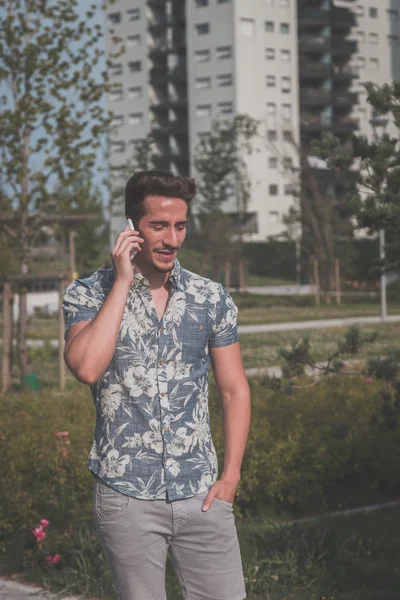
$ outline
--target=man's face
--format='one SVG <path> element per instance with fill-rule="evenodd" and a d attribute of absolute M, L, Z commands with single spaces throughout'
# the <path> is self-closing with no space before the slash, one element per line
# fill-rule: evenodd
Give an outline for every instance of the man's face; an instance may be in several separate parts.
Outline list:
<path fill-rule="evenodd" d="M 186 236 L 187 210 L 187 203 L 179 198 L 169 198 L 157 196 L 146 196 L 144 204 L 145 214 L 140 220 L 137 227 L 144 241 L 141 245 L 142 251 L 137 255 L 136 260 L 139 267 L 141 265 L 154 268 L 158 272 L 168 272 L 172 270 L 175 258 Z"/>

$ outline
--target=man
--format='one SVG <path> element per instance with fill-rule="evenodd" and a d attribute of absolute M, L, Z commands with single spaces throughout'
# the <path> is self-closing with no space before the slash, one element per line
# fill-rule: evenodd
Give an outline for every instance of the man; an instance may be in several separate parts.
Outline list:
<path fill-rule="evenodd" d="M 135 231 L 126 227 L 118 236 L 112 254 L 113 268 L 98 271 L 86 279 L 74 281 L 67 289 L 63 304 L 67 329 L 65 359 L 72 372 L 79 381 L 90 385 L 96 410 L 96 425 L 88 466 L 96 477 L 94 493 L 94 512 L 97 528 L 111 571 L 115 588 L 121 600 L 165 600 L 165 563 L 169 551 L 186 600 L 241 600 L 246 597 L 239 548 L 232 509 L 248 432 L 250 413 L 250 396 L 237 336 L 237 310 L 230 296 L 221 285 L 181 268 L 176 257 L 185 239 L 188 207 L 196 192 L 194 180 L 156 171 L 143 171 L 130 178 L 125 189 L 126 217 L 133 220 Z M 211 362 L 223 403 L 225 452 L 223 473 L 218 481 L 215 449 L 211 438 L 208 405 L 208 370 Z"/>

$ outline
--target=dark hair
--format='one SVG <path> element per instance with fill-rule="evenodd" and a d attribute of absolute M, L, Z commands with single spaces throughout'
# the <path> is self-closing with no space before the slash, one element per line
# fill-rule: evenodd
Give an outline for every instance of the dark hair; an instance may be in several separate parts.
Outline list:
<path fill-rule="evenodd" d="M 182 199 L 189 205 L 196 194 L 196 185 L 193 178 L 177 176 L 173 175 L 172 173 L 154 170 L 147 171 L 139 171 L 129 178 L 125 188 L 125 216 L 131 218 L 136 225 L 145 214 L 144 201 L 147 196 L 175 197 Z"/>

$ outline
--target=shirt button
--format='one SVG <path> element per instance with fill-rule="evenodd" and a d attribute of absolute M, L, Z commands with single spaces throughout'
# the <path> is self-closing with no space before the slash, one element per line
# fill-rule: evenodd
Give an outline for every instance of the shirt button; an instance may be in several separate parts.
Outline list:
<path fill-rule="evenodd" d="M 159 332 L 162 333 L 163 329 L 161 328 L 160 327 Z"/>
<path fill-rule="evenodd" d="M 148 301 L 152 301 L 150 300 L 153 298 L 149 297 L 147 299 Z"/>
<path fill-rule="evenodd" d="M 203 330 L 203 325 L 200 325 L 199 328 L 201 330 Z"/>
<path fill-rule="evenodd" d="M 162 365 L 164 364 L 164 362 L 162 359 L 159 364 Z"/>
<path fill-rule="evenodd" d="M 164 426 L 163 430 L 164 428 L 164 431 L 168 431 L 169 429 L 169 427 L 168 426 Z"/>

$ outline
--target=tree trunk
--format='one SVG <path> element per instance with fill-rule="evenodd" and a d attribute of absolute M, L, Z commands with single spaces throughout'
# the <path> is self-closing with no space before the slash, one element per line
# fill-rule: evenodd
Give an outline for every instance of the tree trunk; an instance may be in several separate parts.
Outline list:
<path fill-rule="evenodd" d="M 3 289 L 3 344 L 2 367 L 2 391 L 4 392 L 8 390 L 12 383 L 12 353 L 13 331 L 13 298 L 11 286 L 10 282 L 5 282 Z"/>
<path fill-rule="evenodd" d="M 29 355 L 26 338 L 28 322 L 27 305 L 27 290 L 22 285 L 19 292 L 19 314 L 17 332 L 17 345 L 18 361 L 20 373 L 21 387 L 24 387 L 27 375 L 31 372 L 31 368 Z"/>

